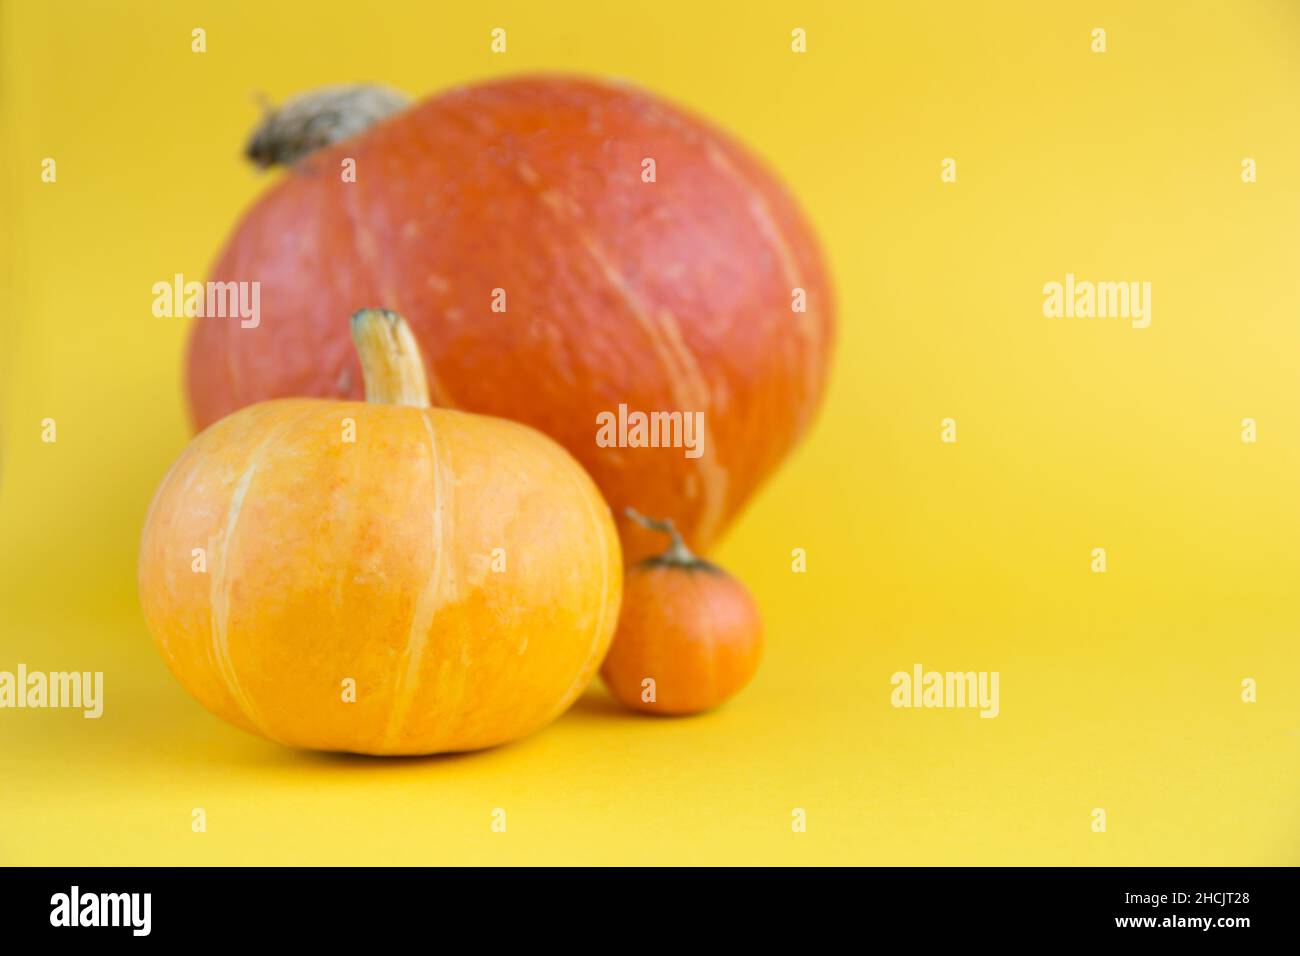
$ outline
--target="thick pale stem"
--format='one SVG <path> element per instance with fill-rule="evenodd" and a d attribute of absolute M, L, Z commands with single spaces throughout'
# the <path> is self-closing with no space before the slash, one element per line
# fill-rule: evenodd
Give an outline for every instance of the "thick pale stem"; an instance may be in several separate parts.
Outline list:
<path fill-rule="evenodd" d="M 422 357 L 418 345 L 405 320 L 395 312 L 367 308 L 353 315 L 351 321 L 352 335 L 363 371 L 366 399 L 370 403 L 393 404 L 425 408 L 430 404 Z"/>

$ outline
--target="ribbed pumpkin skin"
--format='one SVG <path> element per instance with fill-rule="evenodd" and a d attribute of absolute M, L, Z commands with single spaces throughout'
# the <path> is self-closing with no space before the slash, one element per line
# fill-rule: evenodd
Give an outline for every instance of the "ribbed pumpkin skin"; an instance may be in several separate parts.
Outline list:
<path fill-rule="evenodd" d="M 619 628 L 600 672 L 615 698 L 634 710 L 663 715 L 693 714 L 713 708 L 739 692 L 753 677 L 761 657 L 762 625 L 757 606 L 740 582 L 721 571 L 640 564 L 629 569 L 625 578 Z M 645 679 L 655 680 L 655 701 L 643 700 Z"/>
<path fill-rule="evenodd" d="M 261 403 L 224 419 L 195 438 L 163 481 L 146 521 L 139 564 L 139 590 L 148 627 L 174 675 L 205 707 L 234 724 L 291 746 L 377 754 L 418 754 L 476 749 L 516 739 L 548 723 L 572 703 L 597 669 L 612 637 L 620 602 L 622 565 L 616 529 L 598 490 L 568 454 L 544 436 L 516 423 L 446 410 L 304 399 Z M 206 573 L 192 571 L 193 548 L 206 548 Z M 343 442 L 342 419 L 355 420 L 355 443 Z M 504 549 L 505 570 L 492 570 L 493 550 Z M 355 680 L 355 702 L 344 701 L 344 680 Z"/>
<path fill-rule="evenodd" d="M 188 352 L 188 386 L 194 421 L 201 427 L 251 402 L 292 395 L 361 397 L 361 375 L 339 316 L 364 306 L 383 306 L 405 314 L 424 353 L 433 403 L 529 423 L 559 441 L 588 469 L 617 516 L 628 506 L 672 517 L 692 545 L 706 552 L 748 498 L 805 433 L 823 393 L 833 333 L 831 290 L 814 236 L 786 190 L 735 142 L 704 123 L 636 89 L 565 77 L 524 77 L 453 90 L 408 109 L 359 135 L 308 157 L 281 178 L 245 216 L 212 271 L 212 280 L 261 282 L 261 325 L 247 329 L 230 319 L 198 318 Z M 705 454 L 692 460 L 679 448 L 603 448 L 596 446 L 597 414 L 617 411 L 620 402 L 633 411 L 704 411 Z M 619 518 L 628 561 L 654 553 L 658 540 Z M 343 158 L 356 160 L 357 182 L 341 181 Z M 491 311 L 494 288 L 506 291 L 506 313 Z M 793 289 L 805 290 L 807 312 L 792 310 Z M 645 158 L 655 159 L 656 182 L 641 181 Z"/>

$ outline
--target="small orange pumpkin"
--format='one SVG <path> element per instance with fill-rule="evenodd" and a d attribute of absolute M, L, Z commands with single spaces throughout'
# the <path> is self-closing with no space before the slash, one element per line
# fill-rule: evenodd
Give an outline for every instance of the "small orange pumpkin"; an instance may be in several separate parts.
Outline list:
<path fill-rule="evenodd" d="M 761 651 L 761 622 L 756 604 L 744 586 L 720 568 L 695 556 L 686 546 L 672 522 L 649 519 L 628 508 L 626 515 L 644 527 L 669 534 L 672 542 L 666 552 L 633 565 L 626 574 L 618 630 L 600 673 L 616 699 L 635 710 L 661 714 L 690 714 L 713 708 L 742 689 L 755 674 Z"/>
<path fill-rule="evenodd" d="M 253 405 L 217 422 L 194 439 L 162 482 L 145 523 L 138 582 L 146 621 L 163 656 L 182 685 L 211 711 L 238 726 L 291 746 L 378 754 L 421 754 L 482 748 L 517 738 L 545 725 L 569 706 L 595 673 L 613 635 L 620 600 L 622 559 L 616 526 L 596 486 L 573 458 L 551 439 L 519 423 L 429 406 L 419 349 L 404 322 L 393 314 L 367 310 L 353 318 L 353 333 L 365 376 L 367 403 L 294 398 Z"/>

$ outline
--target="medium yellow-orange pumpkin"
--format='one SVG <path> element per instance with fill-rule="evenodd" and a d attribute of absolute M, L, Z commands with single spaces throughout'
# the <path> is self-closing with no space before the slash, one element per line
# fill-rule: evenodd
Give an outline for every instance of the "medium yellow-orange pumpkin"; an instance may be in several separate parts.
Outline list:
<path fill-rule="evenodd" d="M 601 662 L 618 621 L 622 562 L 615 524 L 594 483 L 561 446 L 529 427 L 495 418 L 429 407 L 418 349 L 403 321 L 390 313 L 364 312 L 352 321 L 367 385 L 367 403 L 308 399 L 279 400 L 251 406 L 217 422 L 194 440 L 163 481 L 146 520 L 139 566 L 140 593 L 146 619 L 159 649 L 183 686 L 212 712 L 241 727 L 288 745 L 377 754 L 422 754 L 487 747 L 523 736 L 555 718 L 579 695 Z"/>

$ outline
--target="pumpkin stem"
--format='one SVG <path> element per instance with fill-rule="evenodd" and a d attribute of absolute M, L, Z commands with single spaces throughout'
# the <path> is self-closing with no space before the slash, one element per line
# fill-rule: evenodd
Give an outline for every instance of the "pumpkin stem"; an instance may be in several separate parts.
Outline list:
<path fill-rule="evenodd" d="M 690 551 L 671 519 L 656 519 L 645 516 L 629 506 L 625 510 L 627 517 L 650 530 L 664 533 L 670 536 L 670 547 L 659 556 L 649 559 L 651 563 L 696 567 L 708 565 Z"/>
<path fill-rule="evenodd" d="M 366 399 L 370 403 L 392 404 L 424 408 L 431 406 L 420 349 L 406 321 L 395 312 L 377 309 L 365 309 L 354 314 L 351 319 L 352 336 L 363 371 Z"/>
<path fill-rule="evenodd" d="M 245 149 L 246 157 L 261 168 L 277 165 L 289 166 L 318 149 L 355 135 L 383 119 L 405 108 L 410 101 L 405 94 L 377 84 L 357 84 L 327 87 L 293 97 L 277 108 L 262 96 L 263 117 L 252 133 Z"/>

